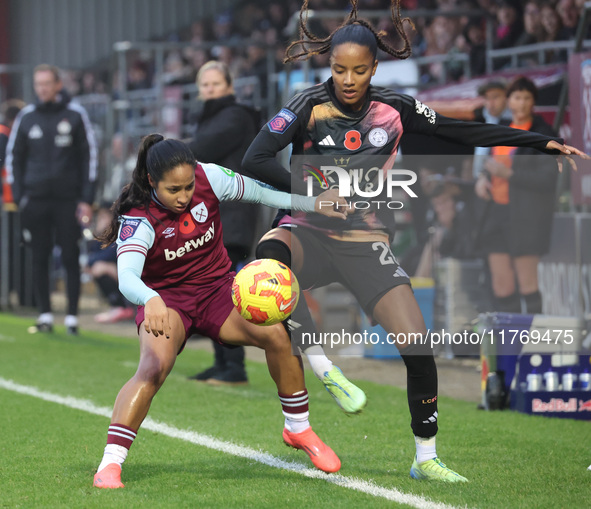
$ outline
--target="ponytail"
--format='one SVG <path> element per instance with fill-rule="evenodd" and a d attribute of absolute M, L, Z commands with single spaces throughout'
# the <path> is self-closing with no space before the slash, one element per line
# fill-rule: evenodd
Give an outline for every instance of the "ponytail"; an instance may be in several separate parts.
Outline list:
<path fill-rule="evenodd" d="M 151 198 L 151 187 L 148 178 L 147 158 L 149 149 L 159 142 L 163 141 L 164 137 L 159 134 L 150 134 L 142 139 L 139 149 L 136 164 L 132 176 L 132 181 L 123 188 L 120 195 L 111 208 L 113 218 L 110 224 L 101 235 L 96 238 L 102 242 L 102 248 L 106 247 L 115 241 L 117 237 L 119 226 L 119 217 L 135 207 L 142 207 L 147 210 L 149 206 Z"/>

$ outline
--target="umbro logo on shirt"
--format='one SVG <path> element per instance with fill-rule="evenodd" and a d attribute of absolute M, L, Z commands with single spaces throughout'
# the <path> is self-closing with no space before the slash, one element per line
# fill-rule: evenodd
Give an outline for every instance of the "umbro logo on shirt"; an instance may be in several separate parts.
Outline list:
<path fill-rule="evenodd" d="M 330 135 L 328 135 L 318 143 L 319 145 L 324 146 L 335 146 L 335 142 L 334 141 Z"/>

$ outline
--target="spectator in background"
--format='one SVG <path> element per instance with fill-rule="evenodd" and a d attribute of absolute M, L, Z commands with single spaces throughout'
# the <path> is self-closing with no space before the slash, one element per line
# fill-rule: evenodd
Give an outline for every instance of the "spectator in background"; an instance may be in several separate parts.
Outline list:
<path fill-rule="evenodd" d="M 498 80 L 494 80 L 483 84 L 478 88 L 478 93 L 484 100 L 483 106 L 474 110 L 474 120 L 480 122 L 484 122 L 497 125 L 503 120 L 509 120 L 512 118 L 510 110 L 507 108 L 506 87 L 505 82 Z M 491 147 L 476 147 L 474 151 L 473 178 L 477 178 L 483 172 L 485 161 L 491 153 Z"/>
<path fill-rule="evenodd" d="M 160 79 L 164 85 L 181 85 L 191 82 L 192 67 L 187 65 L 180 51 L 174 50 L 169 52 L 165 59 L 164 66 L 164 71 Z"/>
<path fill-rule="evenodd" d="M 197 44 L 205 42 L 209 40 L 208 32 L 206 24 L 202 21 L 196 21 L 191 24 L 190 30 L 190 43 Z"/>
<path fill-rule="evenodd" d="M 460 29 L 458 20 L 450 17 L 442 16 L 437 16 L 432 21 L 425 31 L 426 47 L 424 54 L 425 56 L 438 55 L 444 55 L 450 52 L 453 47 L 457 37 L 460 33 Z M 422 76 L 421 81 L 426 82 L 433 81 L 442 82 L 445 72 L 444 63 L 438 62 L 429 65 L 427 74 Z"/>
<path fill-rule="evenodd" d="M 430 195 L 432 214 L 428 240 L 421 253 L 414 277 L 434 277 L 433 270 L 434 265 L 439 259 L 448 257 L 460 259 L 470 258 L 473 254 L 472 243 L 472 210 L 464 198 L 458 185 L 444 182 L 437 185 Z"/>
<path fill-rule="evenodd" d="M 120 193 L 122 188 L 131 181 L 133 171 L 136 161 L 133 145 L 129 137 L 121 133 L 116 133 L 112 136 L 110 151 L 105 158 L 109 164 L 111 169 L 110 176 L 104 183 L 102 194 L 102 198 L 109 201 L 114 201 Z"/>
<path fill-rule="evenodd" d="M 25 106 L 24 100 L 16 99 L 11 99 L 0 104 L 0 164 L 2 188 L 1 198 L 3 211 L 16 211 L 17 207 L 14 202 L 11 188 L 7 181 L 6 168 L 5 170 L 6 149 L 13 123 L 21 109 Z M 0 279 L 10 276 L 7 274 L 0 274 Z M 4 236 L 0 235 L 0 253 L 1 251 L 1 242 Z"/>
<path fill-rule="evenodd" d="M 24 240 L 32 250 L 34 291 L 35 300 L 40 313 L 36 326 L 38 331 L 51 332 L 53 327 L 53 315 L 51 311 L 49 283 L 49 262 L 55 240 L 61 248 L 61 258 L 66 270 L 68 304 L 65 325 L 69 334 L 78 334 L 78 307 L 80 292 L 79 240 L 81 232 L 80 225 L 87 225 L 92 215 L 91 203 L 94 199 L 94 188 L 97 158 L 94 134 L 86 112 L 80 105 L 72 102 L 63 88 L 58 67 L 43 64 L 36 67 L 33 74 L 34 89 L 39 101 L 22 109 L 15 121 L 8 144 L 7 167 L 8 179 L 13 187 L 14 200 L 19 206 Z"/>
<path fill-rule="evenodd" d="M 152 87 L 152 80 L 150 76 L 148 63 L 141 60 L 135 60 L 129 67 L 127 78 L 127 86 L 128 90 L 138 90 L 147 89 Z"/>
<path fill-rule="evenodd" d="M 87 270 L 93 278 L 101 293 L 110 306 L 109 310 L 95 315 L 94 320 L 99 323 L 113 323 L 123 320 L 130 320 L 135 318 L 135 310 L 132 304 L 124 298 L 118 288 L 116 244 L 112 244 L 101 250 L 101 243 L 97 240 L 91 240 L 88 246 L 89 253 Z M 110 209 L 112 203 L 102 203 L 96 214 L 94 233 L 95 237 L 100 236 L 112 222 L 113 214 Z"/>
<path fill-rule="evenodd" d="M 522 33 L 523 27 L 518 9 L 514 2 L 507 0 L 503 0 L 500 4 L 496 12 L 497 22 L 494 45 L 495 49 L 500 49 L 509 48 L 515 46 L 517 40 Z M 510 63 L 510 59 L 497 59 L 495 62 L 495 68 L 499 69 Z"/>
<path fill-rule="evenodd" d="M 25 105 L 24 101 L 17 99 L 12 99 L 2 103 L 0 106 L 0 165 L 3 190 L 2 194 L 4 206 L 8 203 L 13 203 L 12 195 L 12 191 L 6 180 L 6 172 L 5 168 L 6 150 L 10 133 L 15 120 L 18 114 Z"/>
<path fill-rule="evenodd" d="M 519 11 L 515 2 L 506 0 L 501 2 L 497 11 L 497 23 L 495 47 L 498 48 L 505 48 L 514 46 L 516 41 L 522 32 L 522 25 Z"/>
<path fill-rule="evenodd" d="M 526 2 L 524 6 L 523 18 L 524 22 L 524 30 L 517 40 L 516 46 L 534 44 L 542 41 L 544 33 L 541 22 L 541 12 L 539 2 L 538 0 L 531 0 Z"/>
<path fill-rule="evenodd" d="M 575 36 L 581 11 L 574 0 L 559 0 L 556 6 L 556 11 L 561 19 L 564 35 L 569 39 L 573 39 Z"/>
<path fill-rule="evenodd" d="M 543 34 L 542 38 L 544 42 L 563 41 L 568 39 L 569 37 L 568 31 L 564 30 L 561 20 L 552 3 L 546 2 L 541 5 L 541 22 L 543 30 Z M 548 50 L 545 54 L 545 64 L 566 62 L 568 57 L 566 50 Z"/>
<path fill-rule="evenodd" d="M 557 180 L 556 163 L 550 158 L 542 157 L 540 152 L 532 148 L 494 147 L 492 153 L 485 166 L 486 172 L 479 177 L 476 186 L 476 193 L 480 198 L 491 202 L 484 220 L 480 237 L 482 249 L 487 253 L 497 311 L 520 313 L 524 308 L 527 313 L 542 313 L 542 297 L 539 291 L 537 271 L 540 256 L 548 252 L 549 248 Z M 540 117 L 533 114 L 537 93 L 536 85 L 526 77 L 518 77 L 507 90 L 508 104 L 512 114 L 511 127 L 543 134 L 547 136 L 554 136 L 552 128 Z"/>
<path fill-rule="evenodd" d="M 467 45 L 470 59 L 470 68 L 472 76 L 478 76 L 484 74 L 486 71 L 486 46 L 485 33 L 481 21 L 471 21 L 463 28 L 463 35 Z"/>
<path fill-rule="evenodd" d="M 266 51 L 267 53 L 265 37 L 263 33 L 259 31 L 253 32 L 251 39 L 253 42 L 248 45 L 246 49 L 246 60 L 245 64 L 244 75 L 258 78 L 260 85 L 260 92 L 263 99 L 267 98 L 267 91 L 268 85 L 267 81 L 268 73 L 268 69 Z"/>
<path fill-rule="evenodd" d="M 227 168 L 240 169 L 243 156 L 257 133 L 259 125 L 258 116 L 254 110 L 237 103 L 234 93 L 232 77 L 227 66 L 221 62 L 209 61 L 197 73 L 197 83 L 201 108 L 195 119 L 197 125 L 194 136 L 189 146 L 198 161 L 215 163 Z M 223 230 L 223 242 L 232 263 L 231 270 L 238 271 L 250 255 L 255 241 L 255 232 L 258 209 L 257 205 L 237 202 L 226 202 L 219 205 Z M 240 346 L 236 347 L 227 347 L 214 341 L 215 361 L 213 366 L 195 375 L 191 379 L 216 384 L 243 384 L 247 382 L 244 360 L 244 348 Z"/>

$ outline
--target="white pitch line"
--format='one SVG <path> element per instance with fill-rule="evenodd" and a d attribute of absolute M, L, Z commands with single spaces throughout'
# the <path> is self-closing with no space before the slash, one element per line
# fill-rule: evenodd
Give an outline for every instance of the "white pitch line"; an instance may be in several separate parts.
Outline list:
<path fill-rule="evenodd" d="M 299 463 L 282 460 L 268 453 L 217 439 L 213 437 L 192 431 L 180 429 L 170 425 L 156 421 L 148 417 L 142 423 L 142 428 L 173 438 L 179 439 L 225 453 L 255 461 L 269 466 L 294 472 L 309 478 L 321 479 L 339 486 L 421 509 L 457 509 L 456 507 L 441 503 L 416 495 L 404 493 L 394 488 L 385 488 L 368 481 L 338 474 L 328 474 Z M 0 377 L 0 387 L 10 391 L 38 398 L 43 400 L 104 417 L 111 418 L 112 408 L 108 407 L 99 407 L 90 401 L 67 396 L 63 396 L 39 390 L 35 387 L 22 385 Z"/>

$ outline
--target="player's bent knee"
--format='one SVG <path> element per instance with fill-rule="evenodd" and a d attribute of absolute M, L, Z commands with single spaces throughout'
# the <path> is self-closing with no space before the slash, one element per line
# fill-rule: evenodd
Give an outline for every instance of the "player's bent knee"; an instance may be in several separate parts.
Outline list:
<path fill-rule="evenodd" d="M 140 361 L 136 374 L 139 379 L 152 385 L 158 388 L 162 385 L 170 372 L 174 364 L 174 359 L 163 358 L 154 354 L 143 355 Z"/>
<path fill-rule="evenodd" d="M 289 338 L 284 328 L 281 324 L 270 326 L 255 326 L 255 328 L 250 330 L 250 340 L 253 345 L 266 350 L 272 349 L 273 350 L 289 349 L 290 345 Z"/>

